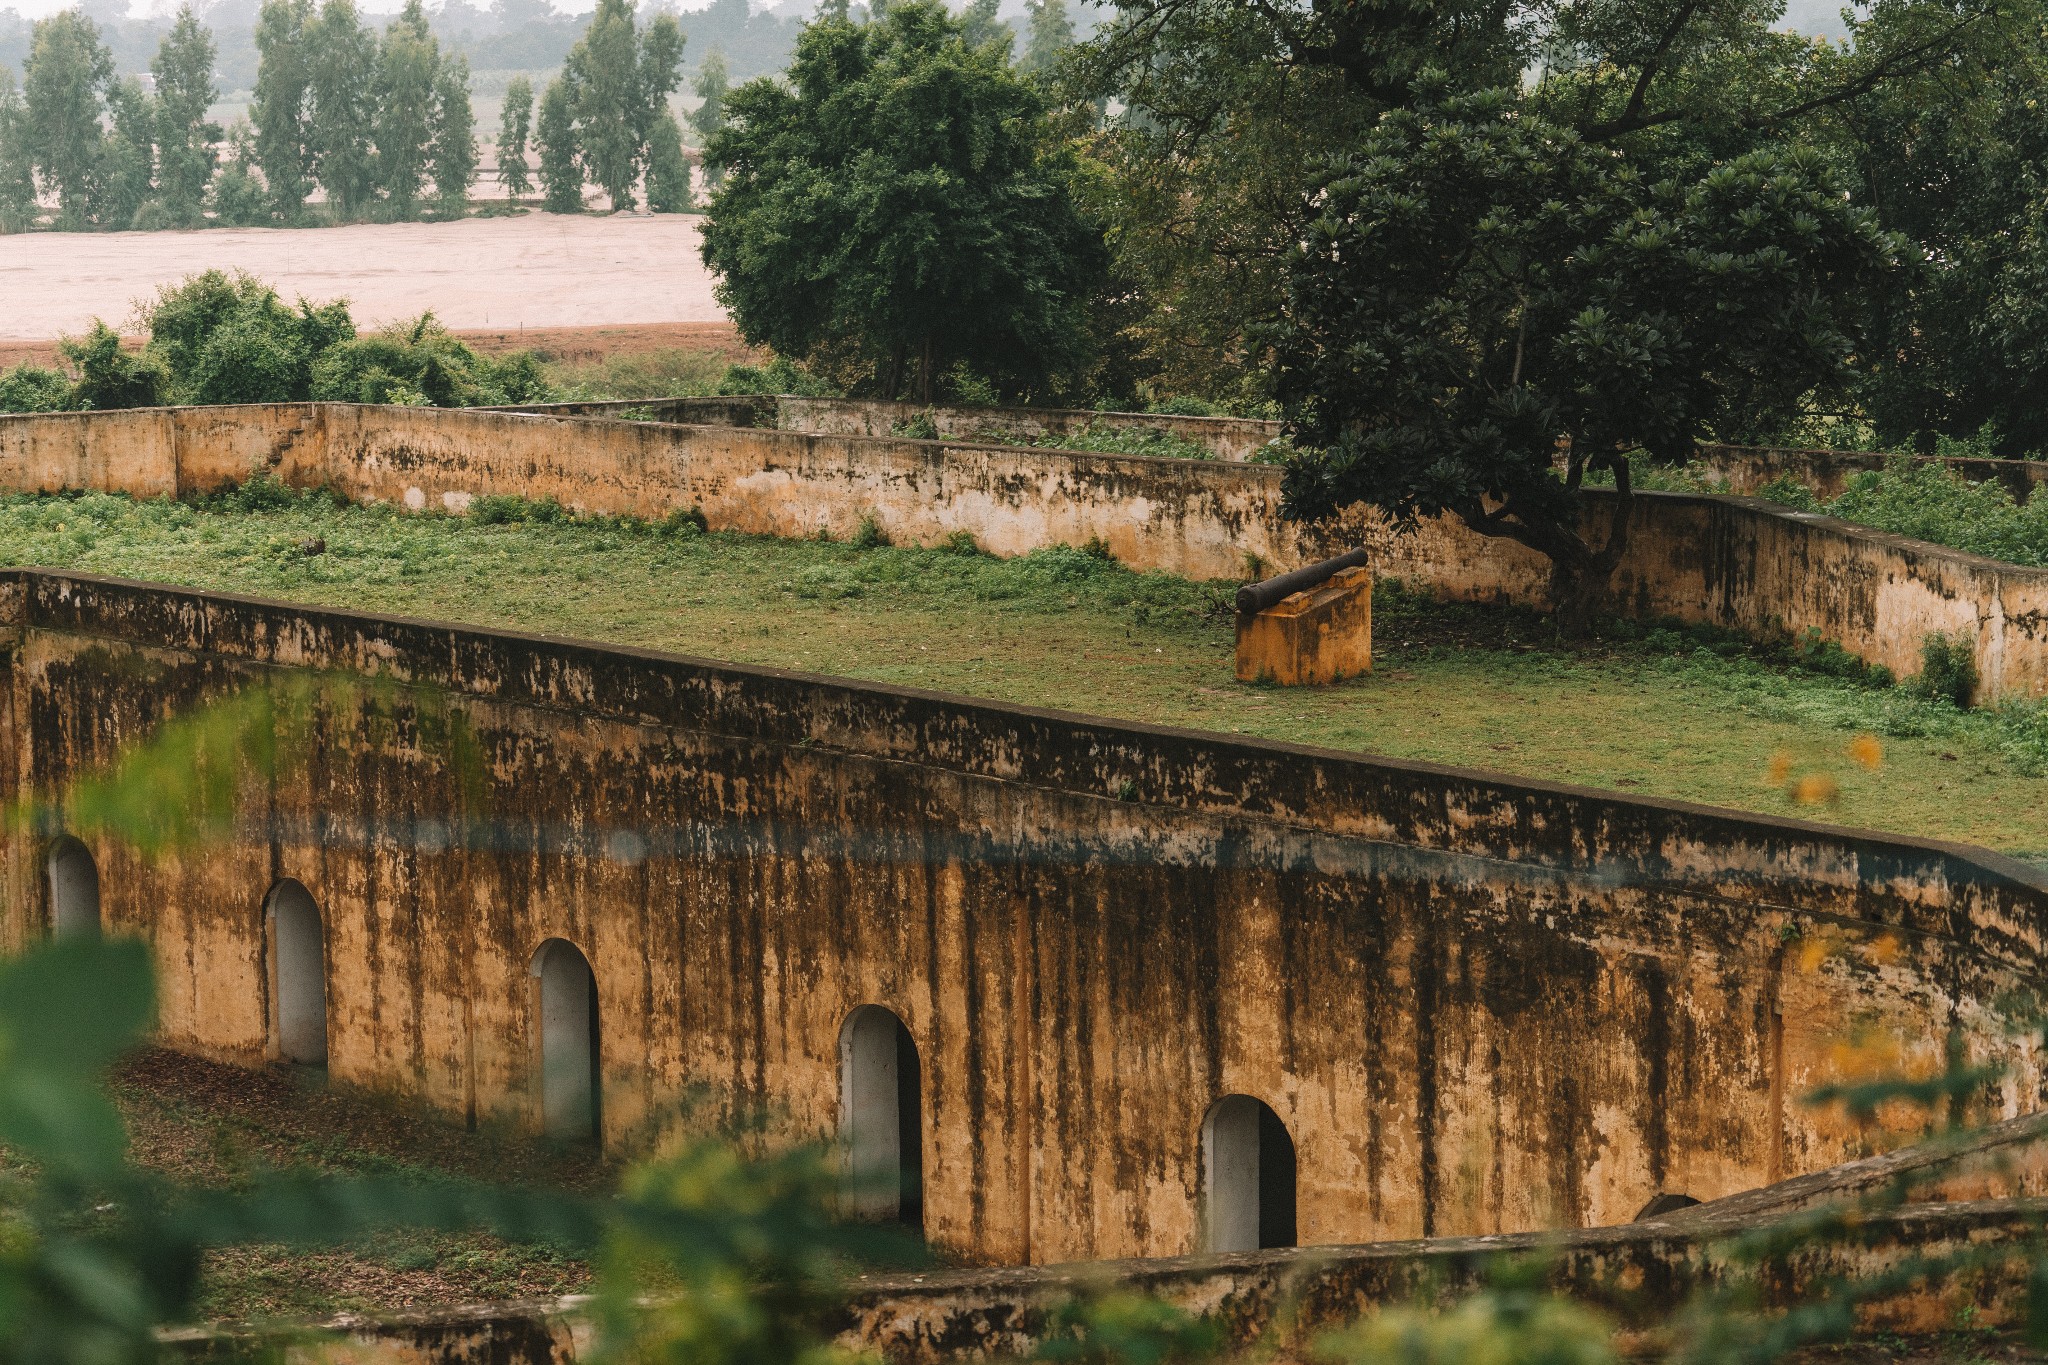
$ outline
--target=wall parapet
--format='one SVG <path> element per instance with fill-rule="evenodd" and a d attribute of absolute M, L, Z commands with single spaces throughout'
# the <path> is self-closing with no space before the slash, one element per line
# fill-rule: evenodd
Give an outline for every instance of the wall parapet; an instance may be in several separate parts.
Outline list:
<path fill-rule="evenodd" d="M 145 497 L 201 492 L 266 471 L 295 486 L 327 485 L 354 498 L 460 513 L 476 495 L 552 496 L 576 511 L 658 518 L 695 505 L 714 528 L 783 536 L 850 535 L 870 517 L 898 544 L 939 544 L 962 532 L 998 556 L 1099 540 L 1131 568 L 1204 579 L 1260 577 L 1375 540 L 1379 574 L 1407 579 L 1445 598 L 1546 605 L 1548 564 L 1534 551 L 1439 518 L 1392 537 L 1363 522 L 1303 525 L 1282 517 L 1280 470 L 1260 465 L 710 425 L 675 425 L 478 411 L 303 404 L 0 417 L 0 487 L 22 490 L 101 489 Z M 1630 550 L 1614 577 L 1614 604 L 1637 616 L 1710 623 L 1762 636 L 1815 634 L 1904 677 L 1919 671 L 1922 640 L 1935 632 L 1973 637 L 1985 699 L 2048 696 L 2048 569 L 2023 568 L 1738 496 L 1640 493 Z M 1589 489 L 1588 519 L 1605 524 L 1609 495 Z"/>

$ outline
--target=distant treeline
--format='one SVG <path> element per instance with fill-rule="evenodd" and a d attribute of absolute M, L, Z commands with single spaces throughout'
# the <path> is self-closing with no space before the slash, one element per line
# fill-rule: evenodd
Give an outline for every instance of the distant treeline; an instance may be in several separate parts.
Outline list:
<path fill-rule="evenodd" d="M 464 58 L 474 71 L 543 70 L 559 66 L 588 23 L 588 14 L 560 14 L 544 0 L 499 0 L 484 9 L 463 0 L 446 0 L 428 14 L 429 29 L 446 53 Z M 784 67 L 808 6 L 791 13 L 751 12 L 747 0 L 714 0 L 707 9 L 674 12 L 692 54 L 699 58 L 715 50 L 723 55 L 732 80 L 741 80 Z M 257 77 L 258 55 L 255 37 L 262 0 L 215 0 L 196 6 L 197 19 L 213 32 L 217 46 L 215 74 L 220 90 L 230 96 L 252 91 Z M 129 16 L 121 0 L 89 0 L 79 8 L 97 25 L 119 76 L 145 74 L 174 21 L 170 14 Z M 12 8 L 0 8 L 0 65 L 21 74 L 31 48 L 33 22 Z M 663 6 L 650 6 L 642 17 L 649 18 Z"/>

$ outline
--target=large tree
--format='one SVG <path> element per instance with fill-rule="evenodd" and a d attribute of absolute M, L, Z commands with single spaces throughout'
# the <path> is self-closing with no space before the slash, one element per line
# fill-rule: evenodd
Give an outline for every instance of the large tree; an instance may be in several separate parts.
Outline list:
<path fill-rule="evenodd" d="M 155 80 L 159 193 L 172 221 L 189 226 L 201 220 L 204 197 L 217 161 L 216 145 L 223 137 L 222 128 L 206 117 L 219 94 L 212 74 L 217 53 L 211 33 L 200 23 L 189 4 L 180 9 L 169 32 L 163 38 L 150 68 Z"/>
<path fill-rule="evenodd" d="M 33 149 L 26 109 L 11 71 L 0 66 L 0 234 L 26 230 L 33 224 L 39 212 L 33 166 Z"/>
<path fill-rule="evenodd" d="M 435 83 L 434 124 L 429 153 L 429 165 L 439 212 L 448 217 L 459 217 L 467 210 L 468 194 L 476 178 L 478 159 L 474 116 L 469 91 L 469 67 L 466 59 L 457 54 L 442 59 Z"/>
<path fill-rule="evenodd" d="M 667 113 L 667 98 L 678 86 L 684 41 L 673 15 L 657 14 L 642 33 L 636 26 L 630 0 L 599 0 L 587 29 L 568 54 L 562 79 L 571 105 L 577 149 L 588 178 L 604 190 L 615 210 L 634 207 L 634 186 L 646 166 L 648 142 L 658 119 Z"/>
<path fill-rule="evenodd" d="M 516 200 L 530 194 L 532 187 L 527 158 L 533 108 L 532 86 L 528 78 L 521 74 L 508 83 L 502 102 L 500 128 L 495 151 L 499 182 L 509 197 Z"/>
<path fill-rule="evenodd" d="M 313 19 L 312 0 L 263 0 L 254 37 L 259 57 L 250 115 L 254 130 L 254 154 L 270 196 L 272 212 L 289 222 L 298 219 L 310 189 L 313 158 L 309 137 L 309 92 L 312 79 L 309 28 Z"/>
<path fill-rule="evenodd" d="M 25 111 L 35 167 L 58 196 L 60 216 L 68 225 L 83 226 L 93 217 L 101 178 L 104 135 L 101 122 L 106 93 L 114 80 L 114 63 L 95 23 L 80 10 L 67 10 L 35 23 L 24 75 Z"/>
<path fill-rule="evenodd" d="M 564 80 L 558 77 L 550 82 L 543 93 L 537 117 L 535 138 L 539 161 L 538 174 L 543 193 L 543 208 L 551 213 L 575 213 L 583 210 L 583 173 L 577 155 L 572 96 Z"/>
<path fill-rule="evenodd" d="M 720 277 L 719 296 L 749 341 L 827 368 L 884 396 L 936 397 L 942 378 L 961 364 L 1012 396 L 1043 395 L 1085 360 L 1085 307 L 1100 279 L 1103 248 L 1068 193 L 1069 168 L 1048 147 L 1042 98 L 994 45 L 972 47 L 941 4 L 909 0 L 868 26 L 822 15 L 801 33 L 786 84 L 762 78 L 738 88 L 727 102 L 728 123 L 707 148 L 708 163 L 725 176 L 704 224 L 703 258 Z"/>
<path fill-rule="evenodd" d="M 131 77 L 113 82 L 107 94 L 109 126 L 101 142 L 101 162 L 95 187 L 94 218 L 105 226 L 120 229 L 132 227 L 154 195 L 156 184 L 155 140 L 157 120 L 156 102 L 137 79 Z"/>
<path fill-rule="evenodd" d="M 376 34 L 363 20 L 353 0 L 326 0 L 306 36 L 309 62 L 307 140 L 313 172 L 334 212 L 345 219 L 360 217 L 375 197 L 378 179 L 373 143 L 377 98 L 376 85 L 378 48 Z"/>
<path fill-rule="evenodd" d="M 1852 205 L 1825 159 L 1810 150 L 1754 152 L 1690 176 L 1648 177 L 1634 162 L 1522 108 L 1512 92 L 1492 91 L 1391 113 L 1324 190 L 1293 271 L 1276 342 L 1279 391 L 1306 451 L 1289 466 L 1284 491 L 1292 514 L 1321 518 L 1363 501 L 1401 518 L 1449 513 L 1482 534 L 1514 538 L 1550 559 L 1554 602 L 1570 624 L 1582 621 L 1629 543 L 1630 451 L 1678 461 L 1730 421 L 1793 413 L 1811 390 L 1843 374 L 1863 293 L 1890 263 L 1895 247 L 1869 211 Z M 1606 522 L 1590 527 L 1577 495 L 1588 473 L 1613 479 L 1618 494 Z"/>
<path fill-rule="evenodd" d="M 377 53 L 374 132 L 378 181 L 392 212 L 400 218 L 414 218 L 429 176 L 428 160 L 434 134 L 436 86 L 441 62 L 438 43 L 431 33 L 421 0 L 411 0 L 387 27 Z"/>

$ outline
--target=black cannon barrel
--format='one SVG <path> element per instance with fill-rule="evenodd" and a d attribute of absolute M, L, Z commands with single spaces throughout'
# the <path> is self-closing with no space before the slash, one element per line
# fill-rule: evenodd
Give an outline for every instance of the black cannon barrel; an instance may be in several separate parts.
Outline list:
<path fill-rule="evenodd" d="M 1243 586 L 1236 592 L 1235 605 L 1238 613 L 1255 614 L 1276 604 L 1291 595 L 1317 586 L 1344 569 L 1367 565 L 1370 557 L 1367 551 L 1361 548 L 1289 572 L 1261 582 Z"/>

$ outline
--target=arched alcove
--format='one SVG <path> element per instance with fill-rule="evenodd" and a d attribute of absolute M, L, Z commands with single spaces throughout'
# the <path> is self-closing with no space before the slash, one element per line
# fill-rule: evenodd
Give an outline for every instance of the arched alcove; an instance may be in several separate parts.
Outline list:
<path fill-rule="evenodd" d="M 583 952 L 565 939 L 549 939 L 536 953 L 530 970 L 538 980 L 542 1118 L 544 1131 L 551 1137 L 569 1140 L 597 1140 L 601 1134 L 600 1042 L 598 999 L 592 970 Z"/>
<path fill-rule="evenodd" d="M 277 1055 L 285 1061 L 312 1066 L 326 1065 L 328 1045 L 324 928 L 321 913 L 306 886 L 288 878 L 273 888 L 267 900 L 267 919 L 273 966 L 274 1025 Z"/>
<path fill-rule="evenodd" d="M 1296 1245 L 1296 1157 L 1294 1144 L 1284 1124 L 1267 1104 L 1248 1095 L 1229 1095 L 1218 1100 L 1209 1111 L 1203 1126 L 1203 1170 L 1208 1251 L 1230 1252 Z"/>
<path fill-rule="evenodd" d="M 50 927 L 53 938 L 88 937 L 99 935 L 102 927 L 99 880 L 96 865 L 90 851 L 76 837 L 64 836 L 55 841 L 50 848 L 47 866 L 50 900 Z"/>
<path fill-rule="evenodd" d="M 1653 1197 L 1638 1213 L 1634 1221 L 1642 1221 L 1665 1216 L 1700 1204 L 1701 1200 L 1680 1192 L 1662 1192 Z"/>
<path fill-rule="evenodd" d="M 921 1067 L 914 1040 L 898 1016 L 880 1005 L 863 1005 L 848 1016 L 841 1033 L 841 1139 L 846 1149 L 851 1202 L 857 1216 L 900 1222 L 921 1230 L 923 1218 Z"/>

